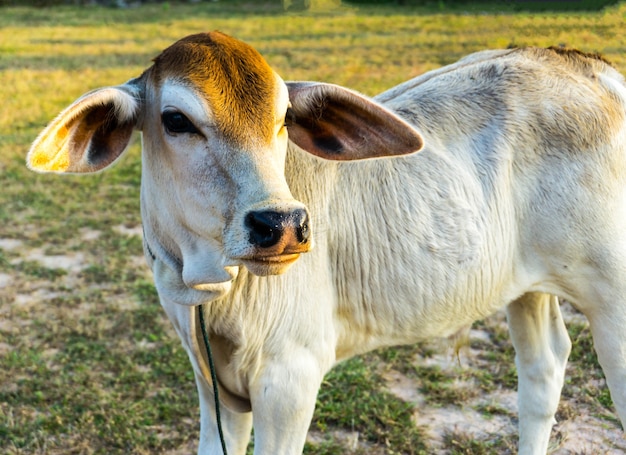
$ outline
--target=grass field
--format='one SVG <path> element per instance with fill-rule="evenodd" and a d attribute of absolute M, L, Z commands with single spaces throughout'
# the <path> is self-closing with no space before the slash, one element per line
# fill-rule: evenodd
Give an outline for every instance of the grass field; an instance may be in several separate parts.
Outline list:
<path fill-rule="evenodd" d="M 602 12 L 561 15 L 496 12 L 479 6 L 449 14 L 439 10 L 371 6 L 287 16 L 278 6 L 224 1 L 187 5 L 152 5 L 126 10 L 87 8 L 32 9 L 14 8 L 0 9 L 0 340 L 0 454 L 181 454 L 194 452 L 198 433 L 198 405 L 189 362 L 163 313 L 142 256 L 138 199 L 140 175 L 138 138 L 124 161 L 108 172 L 94 176 L 64 178 L 32 174 L 24 168 L 24 158 L 31 141 L 60 110 L 88 89 L 117 84 L 139 74 L 165 46 L 187 34 L 216 28 L 253 44 L 285 79 L 321 80 L 345 85 L 370 95 L 476 50 L 510 46 L 563 44 L 603 54 L 626 74 L 626 4 Z M 514 356 L 501 314 L 475 325 L 470 349 L 461 353 L 460 365 L 436 344 L 386 350 L 344 363 L 328 376 L 323 387 L 306 454 L 514 454 L 516 441 Z M 626 444 L 593 351 L 586 321 L 572 311 L 566 312 L 574 345 L 557 426 L 553 435 L 555 454 L 626 453 Z"/>

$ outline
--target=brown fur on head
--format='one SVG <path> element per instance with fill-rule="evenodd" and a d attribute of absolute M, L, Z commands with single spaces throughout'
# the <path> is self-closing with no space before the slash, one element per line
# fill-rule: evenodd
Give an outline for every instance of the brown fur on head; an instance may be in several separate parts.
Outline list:
<path fill-rule="evenodd" d="M 217 31 L 208 33 L 196 34 L 181 39 L 163 51 L 154 61 L 154 65 L 149 71 L 157 84 L 168 78 L 173 78 L 186 81 L 197 88 L 212 108 L 217 129 L 221 131 L 226 139 L 245 146 L 248 141 L 256 140 L 266 144 L 270 142 L 276 122 L 274 108 L 267 100 L 274 98 L 277 88 L 277 82 L 274 72 L 258 52 L 243 42 L 227 36 Z"/>

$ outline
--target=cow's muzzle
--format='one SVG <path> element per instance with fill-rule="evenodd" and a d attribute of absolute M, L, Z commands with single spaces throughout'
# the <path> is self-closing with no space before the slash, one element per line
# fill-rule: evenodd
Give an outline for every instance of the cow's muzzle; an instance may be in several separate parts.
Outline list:
<path fill-rule="evenodd" d="M 306 210 L 298 208 L 287 212 L 268 210 L 250 211 L 245 217 L 244 224 L 248 232 L 248 238 L 254 252 L 249 256 L 241 258 L 248 269 L 252 272 L 259 275 L 265 275 L 282 273 L 287 267 L 297 260 L 300 254 L 309 251 L 311 242 L 309 216 Z"/>
<path fill-rule="evenodd" d="M 279 245 L 285 250 L 294 249 L 300 249 L 302 245 L 308 243 L 310 237 L 309 220 L 308 213 L 302 209 L 296 209 L 287 213 L 283 213 L 276 211 L 252 211 L 247 214 L 245 218 L 245 225 L 249 231 L 249 241 L 253 246 L 268 250 L 275 248 Z"/>

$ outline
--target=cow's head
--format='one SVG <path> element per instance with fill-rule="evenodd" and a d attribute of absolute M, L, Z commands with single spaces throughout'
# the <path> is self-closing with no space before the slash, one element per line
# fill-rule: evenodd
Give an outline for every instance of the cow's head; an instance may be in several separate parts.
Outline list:
<path fill-rule="evenodd" d="M 362 96 L 341 87 L 318 83 L 284 83 L 252 47 L 218 32 L 188 36 L 167 48 L 141 76 L 120 86 L 103 88 L 87 93 L 63 111 L 38 137 L 28 155 L 28 167 L 39 172 L 76 173 L 98 172 L 113 163 L 124 153 L 134 128 L 143 132 L 142 215 L 148 251 L 168 266 L 187 288 L 213 293 L 213 298 L 225 294 L 241 265 L 258 275 L 282 274 L 312 243 L 310 218 L 306 207 L 292 197 L 284 175 L 286 150 L 289 139 L 308 152 L 331 160 L 349 160 L 410 153 L 420 149 L 422 142 L 415 130 L 393 114 Z"/>

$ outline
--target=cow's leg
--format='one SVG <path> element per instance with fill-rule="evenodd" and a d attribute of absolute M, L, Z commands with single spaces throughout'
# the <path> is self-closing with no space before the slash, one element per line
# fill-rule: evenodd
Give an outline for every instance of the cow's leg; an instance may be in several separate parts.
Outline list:
<path fill-rule="evenodd" d="M 606 379 L 612 400 L 622 423 L 622 427 L 626 429 L 626 240 L 621 240 L 617 235 L 613 242 L 605 242 L 606 247 L 593 250 L 598 252 L 596 262 L 600 262 L 599 266 L 594 271 L 586 270 L 589 275 L 582 279 L 572 279 L 568 285 L 575 290 L 577 298 L 571 303 L 586 316 L 589 322 L 593 338 L 593 344 Z M 621 226 L 614 231 L 621 230 Z M 601 263 L 597 258 L 602 258 Z"/>
<path fill-rule="evenodd" d="M 623 298 L 615 298 L 589 310 L 582 310 L 589 320 L 596 352 L 610 391 L 612 400 L 622 423 L 622 427 L 626 429 L 626 300 L 626 293 Z"/>
<path fill-rule="evenodd" d="M 213 392 L 213 388 L 200 376 L 196 373 L 196 380 L 199 396 L 201 420 L 200 423 L 200 438 L 198 452 L 199 455 L 222 455 L 223 452 L 219 435 L 215 410 L 215 402 Z M 221 423 L 226 443 L 227 449 L 229 455 L 245 455 L 249 440 L 252 424 L 252 413 L 239 413 L 231 411 L 223 405 L 220 408 Z"/>
<path fill-rule="evenodd" d="M 518 396 L 519 418 L 519 454 L 546 454 L 552 426 L 555 422 L 554 416 L 557 410 L 564 379 L 565 368 L 570 351 L 571 343 L 562 318 L 557 297 L 542 293 L 527 293 L 509 305 L 507 311 L 509 327 L 516 353 L 516 363 L 518 371 Z"/>
<path fill-rule="evenodd" d="M 254 384 L 251 393 L 254 427 L 255 455 L 279 454 L 284 455 L 298 455 L 302 454 L 307 434 L 314 411 L 317 394 L 323 377 L 323 373 L 318 363 L 305 353 L 299 356 L 290 356 L 290 362 L 284 362 L 267 364 Z"/>

